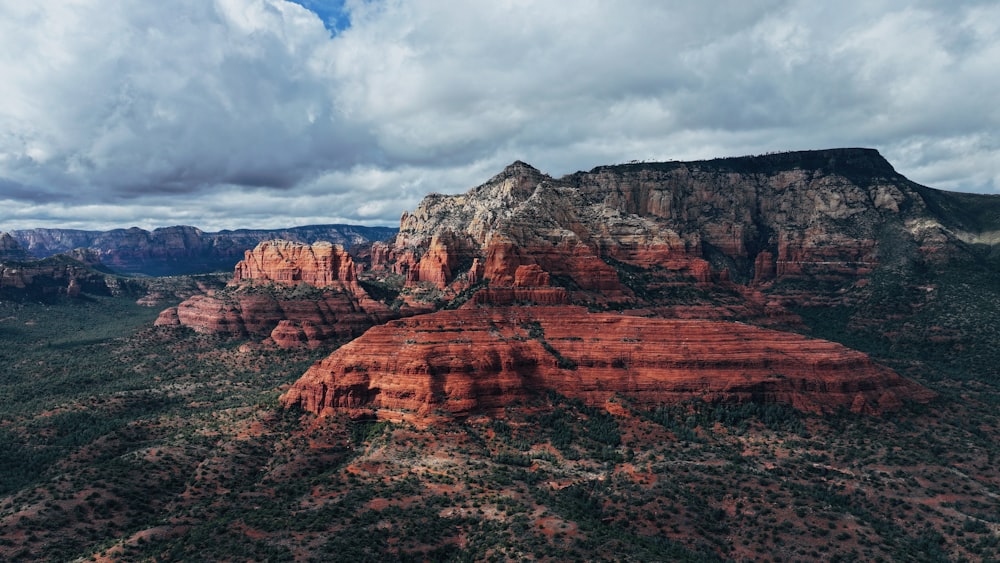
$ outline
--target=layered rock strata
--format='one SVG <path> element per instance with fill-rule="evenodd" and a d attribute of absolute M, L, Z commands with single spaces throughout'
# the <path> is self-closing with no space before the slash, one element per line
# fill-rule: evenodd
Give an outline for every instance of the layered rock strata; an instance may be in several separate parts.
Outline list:
<path fill-rule="evenodd" d="M 330 340 L 357 336 L 372 325 L 398 316 L 385 305 L 370 298 L 357 282 L 357 275 L 353 259 L 342 247 L 324 242 L 308 245 L 287 241 L 267 241 L 248 251 L 237 265 L 233 279 L 225 290 L 191 297 L 176 307 L 163 311 L 155 323 L 159 326 L 185 326 L 202 333 L 218 333 L 236 336 L 264 338 L 280 347 L 319 346 Z"/>
<path fill-rule="evenodd" d="M 969 258 L 989 237 L 985 227 L 961 212 L 957 196 L 914 184 L 896 172 L 875 150 L 840 149 L 694 162 L 642 163 L 601 167 L 555 179 L 519 161 L 485 183 L 461 195 L 429 194 L 415 211 L 403 215 L 397 237 L 372 249 L 372 267 L 401 274 L 412 289 L 430 286 L 454 294 L 468 287 L 471 280 L 487 281 L 491 287 L 526 287 L 526 281 L 517 279 L 518 268 L 534 267 L 550 275 L 547 279 L 535 276 L 535 287 L 564 287 L 571 302 L 626 303 L 641 306 L 666 304 L 646 285 L 713 284 L 728 291 L 768 290 L 818 281 L 843 289 L 868 276 L 878 265 L 895 262 L 936 264 Z M 998 197 L 961 195 L 975 199 L 979 208 L 1000 208 Z M 641 275 L 626 279 L 627 270 Z"/>
<path fill-rule="evenodd" d="M 782 402 L 808 412 L 829 412 L 842 409 L 874 414 L 900 407 L 905 400 L 926 401 L 932 396 L 923 388 L 870 361 L 866 355 L 831 342 L 736 323 L 648 318 L 606 313 L 589 313 L 581 307 L 558 306 L 554 307 L 473 307 L 396 320 L 372 329 L 308 370 L 281 398 L 282 405 L 320 413 L 328 409 L 369 409 L 388 417 L 462 417 L 471 413 L 497 410 L 549 390 L 599 406 L 617 394 L 639 406 L 650 406 L 696 397 L 708 400 Z"/>
<path fill-rule="evenodd" d="M 200 333 L 259 338 L 270 338 L 278 347 L 318 346 L 331 339 L 350 338 L 361 334 L 371 325 L 394 317 L 387 309 L 367 300 L 364 304 L 348 292 L 330 289 L 305 299 L 264 290 L 259 293 L 245 292 L 198 295 L 162 312 L 156 322 L 156 326 L 186 326 Z"/>
<path fill-rule="evenodd" d="M 7 296 L 18 298 L 34 296 L 50 296 L 63 295 L 75 297 L 85 292 L 100 295 L 117 295 L 127 288 L 123 286 L 130 286 L 129 290 L 138 290 L 141 283 L 125 282 L 113 276 L 109 276 L 96 271 L 84 264 L 65 256 L 56 256 L 41 260 L 0 263 L 0 297 Z"/>
<path fill-rule="evenodd" d="M 776 401 L 817 413 L 840 409 L 876 413 L 930 397 L 926 390 L 838 344 L 726 321 L 743 320 L 766 326 L 802 326 L 795 307 L 857 306 L 873 273 L 928 269 L 991 256 L 989 223 L 961 210 L 969 201 L 909 182 L 874 150 L 838 149 L 696 162 L 641 163 L 602 167 L 554 179 L 519 161 L 485 183 L 460 195 L 429 194 L 415 211 L 403 214 L 396 238 L 372 246 L 372 271 L 390 272 L 403 279 L 410 296 L 423 292 L 447 298 L 474 292 L 459 312 L 442 312 L 377 327 L 311 369 L 282 399 L 318 413 L 329 407 L 457 416 L 498 408 L 549 388 L 597 405 L 616 393 L 648 406 L 688 398 Z M 630 314 L 592 314 L 566 304 L 586 304 L 589 309 L 619 309 Z M 980 209 L 1000 209 L 998 198 L 975 198 Z"/>
<path fill-rule="evenodd" d="M 255 249 L 246 251 L 243 260 L 236 264 L 233 285 L 245 281 L 272 282 L 283 284 L 294 284 L 303 283 L 317 287 L 324 287 L 337 284 L 354 289 L 357 277 L 353 259 L 342 247 L 326 242 L 318 242 L 308 245 L 282 240 L 275 240 L 259 244 Z"/>
<path fill-rule="evenodd" d="M 121 288 L 120 281 L 95 270 L 85 260 L 90 257 L 81 252 L 55 256 L 40 260 L 34 258 L 8 233 L 0 233 L 0 297 L 10 297 L 15 298 L 62 295 L 76 297 L 85 291 L 100 294 L 116 294 Z"/>

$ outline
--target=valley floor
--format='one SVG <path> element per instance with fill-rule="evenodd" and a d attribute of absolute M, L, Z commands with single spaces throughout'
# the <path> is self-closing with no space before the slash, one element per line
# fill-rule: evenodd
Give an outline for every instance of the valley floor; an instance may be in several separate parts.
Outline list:
<path fill-rule="evenodd" d="M 715 405 L 694 401 L 650 411 L 634 408 L 625 396 L 596 409 L 553 393 L 495 414 L 423 427 L 334 416 L 322 418 L 278 408 L 278 393 L 331 350 L 285 351 L 246 346 L 240 341 L 151 327 L 157 311 L 123 298 L 91 298 L 45 304 L 0 301 L 0 559 L 12 561 L 120 560 L 125 561 L 260 560 L 275 561 L 538 560 L 971 561 L 1000 559 L 999 382 L 985 378 L 945 376 L 918 361 L 887 358 L 897 370 L 937 391 L 938 399 L 880 418 L 849 414 L 813 417 L 778 405 Z"/>

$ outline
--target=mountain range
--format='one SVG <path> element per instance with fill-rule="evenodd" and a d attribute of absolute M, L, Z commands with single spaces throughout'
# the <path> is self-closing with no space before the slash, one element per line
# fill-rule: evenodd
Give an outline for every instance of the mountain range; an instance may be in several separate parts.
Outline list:
<path fill-rule="evenodd" d="M 687 163 L 638 164 L 600 168 L 554 180 L 521 161 L 463 195 L 429 195 L 414 212 L 402 216 L 399 233 L 388 242 L 373 242 L 368 272 L 359 273 L 348 256 L 317 259 L 318 247 L 265 243 L 248 252 L 227 292 L 194 297 L 161 315 L 159 324 L 241 336 L 258 335 L 279 346 L 317 345 L 326 338 L 359 332 L 393 317 L 422 315 L 413 321 L 395 321 L 368 332 L 312 369 L 282 399 L 318 413 L 328 408 L 368 409 L 388 418 L 434 413 L 466 416 L 503 406 L 538 391 L 555 390 L 597 406 L 618 395 L 651 405 L 688 398 L 782 401 L 801 409 L 823 412 L 838 408 L 877 413 L 933 394 L 868 365 L 866 358 L 814 341 L 787 340 L 781 331 L 804 329 L 798 309 L 852 307 L 851 323 L 878 326 L 899 313 L 893 307 L 919 308 L 938 292 L 928 277 L 954 271 L 996 272 L 996 197 L 949 194 L 914 184 L 898 174 L 875 150 L 845 149 Z M 324 307 L 317 309 L 301 296 L 262 294 L 260 284 L 323 286 Z M 942 339 L 961 348 L 962 336 L 947 334 Z M 743 328 L 738 322 L 770 327 L 771 331 Z M 580 336 L 591 326 L 602 328 L 587 338 Z M 368 290 L 387 296 L 381 303 Z"/>
<path fill-rule="evenodd" d="M 205 232 L 192 226 L 173 226 L 148 231 L 137 227 L 104 231 L 44 228 L 9 231 L 9 235 L 33 256 L 43 258 L 80 249 L 90 250 L 93 258 L 114 271 L 125 274 L 156 276 L 191 274 L 231 270 L 245 250 L 264 240 L 281 239 L 302 242 L 322 240 L 350 247 L 387 238 L 396 232 L 391 228 L 348 225 L 312 225 L 272 230 L 246 229 Z"/>

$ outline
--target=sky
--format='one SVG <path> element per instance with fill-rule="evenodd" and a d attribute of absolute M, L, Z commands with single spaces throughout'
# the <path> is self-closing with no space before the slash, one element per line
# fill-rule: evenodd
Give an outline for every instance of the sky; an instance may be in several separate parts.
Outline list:
<path fill-rule="evenodd" d="M 207 231 L 338 223 L 393 226 L 428 193 L 461 193 L 483 182 L 517 159 L 554 176 L 632 160 L 690 160 L 790 150 L 854 147 L 876 147 L 902 174 L 923 185 L 952 190 L 1000 194 L 1000 1 L 791 0 L 574 0 L 298 0 L 63 0 L 48 2 L 0 0 L 0 231 L 38 227 L 99 229 L 193 225 Z"/>

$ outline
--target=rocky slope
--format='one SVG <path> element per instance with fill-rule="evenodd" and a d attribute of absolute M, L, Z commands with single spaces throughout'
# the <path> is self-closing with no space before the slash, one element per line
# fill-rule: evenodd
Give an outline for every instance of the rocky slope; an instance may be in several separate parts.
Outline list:
<path fill-rule="evenodd" d="M 142 293 L 141 284 L 134 284 L 129 281 L 97 271 L 83 263 L 64 255 L 60 255 L 40 260 L 0 262 L 0 298 L 16 299 L 45 298 L 59 296 L 77 297 L 83 292 L 100 295 L 116 295 L 126 291 Z"/>
<path fill-rule="evenodd" d="M 913 183 L 897 173 L 875 150 L 840 149 L 694 162 L 648 163 L 603 167 L 554 179 L 519 161 L 466 195 L 429 195 L 414 212 L 403 216 L 397 237 L 373 249 L 373 265 L 405 276 L 409 286 L 429 285 L 459 291 L 475 281 L 488 280 L 492 286 L 516 287 L 527 282 L 516 279 L 520 267 L 535 267 L 549 274 L 546 283 L 570 290 L 572 301 L 617 302 L 635 305 L 661 304 L 663 289 L 680 285 L 737 283 L 727 289 L 742 291 L 821 283 L 847 289 L 881 265 L 919 263 L 933 268 L 945 264 L 982 262 L 997 254 L 997 224 L 962 211 L 972 206 L 998 213 L 1000 197 L 942 193 Z"/>
<path fill-rule="evenodd" d="M 12 299 L 39 298 L 48 298 L 58 296 L 76 297 L 85 292 L 102 295 L 120 294 L 128 283 L 93 268 L 87 253 L 82 251 L 54 256 L 40 260 L 33 257 L 9 233 L 0 233 L 0 298 Z"/>
<path fill-rule="evenodd" d="M 356 269 L 352 258 L 342 247 L 326 242 L 319 242 L 309 245 L 288 241 L 265 241 L 245 252 L 244 259 L 236 265 L 234 277 L 226 289 L 192 297 L 179 305 L 163 311 L 156 322 L 157 326 L 185 326 L 199 332 L 259 338 L 283 348 L 304 346 L 317 347 L 330 340 L 357 336 L 372 325 L 399 316 L 386 305 L 370 298 L 357 281 Z"/>
<path fill-rule="evenodd" d="M 20 261 L 27 260 L 31 258 L 30 254 L 8 233 L 0 233 L 0 262 L 11 261 Z"/>
<path fill-rule="evenodd" d="M 809 412 L 830 412 L 842 409 L 873 414 L 899 408 L 904 400 L 926 401 L 932 395 L 917 385 L 874 363 L 865 355 L 831 342 L 736 323 L 646 318 L 606 313 L 589 313 L 581 307 L 494 307 L 444 311 L 391 322 L 372 329 L 308 370 L 280 400 L 286 407 L 297 406 L 316 413 L 332 408 L 380 410 L 383 417 L 459 417 L 478 412 L 494 412 L 549 390 L 599 406 L 617 395 L 645 408 L 696 397 L 706 400 L 781 402 Z"/>
<path fill-rule="evenodd" d="M 44 257 L 84 247 L 94 252 L 101 262 L 118 272 L 159 276 L 230 270 L 246 250 L 266 240 L 281 239 L 305 243 L 323 240 L 347 247 L 384 239 L 395 233 L 397 229 L 343 225 L 317 225 L 276 230 L 242 230 L 207 233 L 191 226 L 179 226 L 156 229 L 152 231 L 135 228 L 106 231 L 89 231 L 65 229 L 36 229 L 11 231 L 11 235 L 35 257 Z"/>

